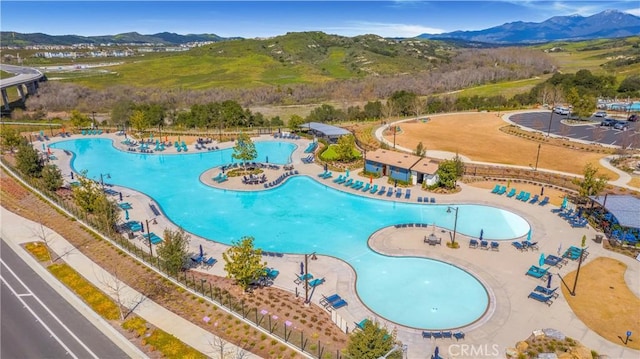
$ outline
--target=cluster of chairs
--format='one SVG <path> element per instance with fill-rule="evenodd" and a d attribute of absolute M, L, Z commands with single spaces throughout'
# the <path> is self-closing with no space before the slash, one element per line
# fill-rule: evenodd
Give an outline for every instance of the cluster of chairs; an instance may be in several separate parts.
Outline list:
<path fill-rule="evenodd" d="M 288 171 L 279 176 L 277 179 L 271 182 L 267 183 L 264 184 L 264 188 L 270 188 L 275 186 L 279 184 L 284 181 L 284 180 L 290 176 L 294 175 L 298 175 L 300 173 L 296 170 L 291 170 L 293 171 Z"/>
<path fill-rule="evenodd" d="M 262 256 L 275 257 L 283 257 L 284 255 L 283 253 L 277 252 L 263 251 L 261 252 Z"/>
<path fill-rule="evenodd" d="M 471 239 L 469 243 L 469 248 L 478 248 L 486 250 L 490 249 L 494 251 L 499 251 L 499 242 L 493 241 L 490 242 L 485 240 L 481 240 Z"/>
<path fill-rule="evenodd" d="M 163 240 L 162 238 L 157 235 L 153 232 L 145 234 L 142 235 L 144 239 L 148 240 L 152 244 L 158 244 L 162 242 Z"/>
<path fill-rule="evenodd" d="M 192 264 L 193 262 L 196 266 L 199 265 L 203 265 L 209 267 L 213 266 L 217 261 L 218 260 L 213 257 L 206 258 L 204 255 L 197 255 L 199 256 L 191 257 Z"/>
<path fill-rule="evenodd" d="M 310 155 L 301 159 L 302 162 L 307 164 L 312 163 L 314 162 L 314 158 L 315 159 L 313 154 Z"/>
<path fill-rule="evenodd" d="M 317 142 L 311 142 L 308 146 L 303 152 L 309 154 L 314 152 L 318 145 L 317 146 Z"/>
<path fill-rule="evenodd" d="M 155 152 L 153 150 L 149 148 L 149 144 L 145 142 L 142 142 L 139 147 L 139 151 L 142 153 L 151 153 Z"/>
<path fill-rule="evenodd" d="M 142 226 L 141 222 L 135 221 L 131 221 L 124 223 L 122 226 L 123 229 L 128 230 L 133 232 L 142 231 Z"/>
<path fill-rule="evenodd" d="M 538 205 L 543 206 L 549 203 L 550 200 L 548 196 L 545 196 L 541 201 L 539 195 L 535 195 L 531 198 L 531 193 L 521 190 L 518 194 L 517 188 L 512 188 L 507 194 L 507 187 L 497 184 L 491 192 L 495 194 L 502 195 L 506 193 L 506 197 L 511 198 L 515 196 L 515 199 L 532 204 L 538 203 Z"/>
<path fill-rule="evenodd" d="M 619 229 L 614 229 L 616 230 L 611 231 L 611 238 L 634 246 L 640 242 L 640 232 L 636 229 L 630 229 L 625 232 Z"/>
<path fill-rule="evenodd" d="M 574 209 L 558 208 L 560 209 L 553 209 L 552 212 L 557 213 L 559 217 L 565 219 L 572 227 L 577 228 L 585 228 L 588 224 L 588 220 L 580 215 L 582 214 L 577 211 L 572 210 Z"/>
<path fill-rule="evenodd" d="M 436 203 L 436 198 L 434 197 L 418 197 L 417 200 L 420 203 Z"/>
<path fill-rule="evenodd" d="M 265 174 L 262 174 L 262 176 L 255 176 L 252 174 L 248 176 L 250 177 L 244 176 L 243 175 L 242 182 L 244 184 L 262 184 L 266 182 L 267 178 Z"/>
<path fill-rule="evenodd" d="M 67 137 L 71 137 L 71 134 L 68 132 L 60 132 L 58 135 L 63 138 Z"/>
<path fill-rule="evenodd" d="M 34 135 L 37 141 L 46 142 L 44 141 L 49 141 L 49 137 L 43 134 L 36 134 Z"/>
<path fill-rule="evenodd" d="M 205 150 L 212 151 L 217 150 L 220 148 L 217 146 L 207 146 L 197 143 L 194 146 L 196 150 Z"/>
<path fill-rule="evenodd" d="M 527 297 L 546 304 L 549 306 L 553 303 L 553 300 L 559 296 L 558 289 L 558 287 L 551 289 L 538 285 Z"/>
<path fill-rule="evenodd" d="M 428 236 L 424 236 L 424 243 L 426 243 L 433 246 L 437 245 L 441 245 L 441 243 L 442 239 L 438 237 L 434 234 L 432 234 Z"/>
<path fill-rule="evenodd" d="M 587 248 L 580 248 L 575 246 L 571 246 L 564 252 L 562 257 L 565 258 L 573 260 L 579 260 L 579 259 L 582 253 L 583 259 L 589 255 L 589 252 L 585 249 Z"/>
<path fill-rule="evenodd" d="M 539 242 L 521 241 L 515 241 L 511 243 L 514 247 L 520 251 L 536 250 L 540 250 L 537 244 Z"/>
<path fill-rule="evenodd" d="M 331 171 L 325 170 L 325 171 L 319 174 L 318 173 L 318 178 L 319 177 L 323 179 L 327 179 L 332 177 L 333 175 Z"/>
<path fill-rule="evenodd" d="M 161 214 L 161 213 L 155 205 L 156 204 L 150 203 L 149 206 L 151 210 L 155 216 L 160 216 Z"/>
<path fill-rule="evenodd" d="M 393 226 L 398 229 L 399 228 L 415 227 L 418 228 L 428 228 L 429 226 L 429 224 L 421 223 L 410 223 L 406 224 L 397 224 Z"/>
<path fill-rule="evenodd" d="M 323 295 L 321 301 L 320 299 L 320 304 L 327 309 L 338 309 L 348 305 L 348 303 L 337 294 L 334 294 L 328 297 L 327 297 Z"/>
<path fill-rule="evenodd" d="M 121 193 L 110 188 L 106 188 L 102 190 L 105 194 L 115 196 L 120 194 Z"/>
<path fill-rule="evenodd" d="M 301 137 L 292 133 L 285 133 L 278 132 L 274 133 L 274 138 L 290 139 L 297 140 Z"/>
<path fill-rule="evenodd" d="M 178 153 L 179 152 L 187 152 L 188 150 L 188 148 L 185 142 L 186 141 L 182 141 L 182 143 L 180 143 L 177 141 L 175 141 L 174 145 Z"/>
<path fill-rule="evenodd" d="M 212 178 L 212 180 L 218 183 L 220 183 L 224 182 L 228 180 L 228 176 L 225 174 L 221 172 L 217 175 L 218 176 Z"/>
<path fill-rule="evenodd" d="M 129 210 L 133 208 L 129 202 L 122 202 L 117 205 L 123 210 Z"/>
<path fill-rule="evenodd" d="M 88 129 L 86 130 L 84 129 L 80 131 L 83 136 L 88 135 L 100 135 L 104 132 L 100 129 Z"/>
<path fill-rule="evenodd" d="M 138 142 L 129 138 L 124 139 L 126 140 L 121 141 L 121 143 L 126 145 L 129 146 L 137 146 L 138 144 Z"/>
<path fill-rule="evenodd" d="M 423 338 L 432 339 L 430 338 L 439 339 L 444 339 L 455 338 L 456 340 L 460 340 L 465 338 L 465 334 L 463 332 L 459 331 L 455 332 L 449 331 L 422 331 L 422 336 Z"/>

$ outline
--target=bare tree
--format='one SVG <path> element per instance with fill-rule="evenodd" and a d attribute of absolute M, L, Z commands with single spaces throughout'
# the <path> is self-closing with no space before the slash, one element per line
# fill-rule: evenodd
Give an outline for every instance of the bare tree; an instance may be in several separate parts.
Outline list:
<path fill-rule="evenodd" d="M 117 304 L 121 320 L 126 319 L 131 312 L 147 298 L 143 295 L 139 294 L 135 297 L 127 297 L 124 292 L 127 286 L 121 279 L 119 272 L 120 268 L 114 264 L 109 269 L 105 268 L 101 275 L 97 275 L 99 282 L 107 288 L 107 292 L 113 297 Z"/>
<path fill-rule="evenodd" d="M 43 242 L 47 250 L 47 253 L 49 257 L 49 261 L 54 262 L 60 258 L 56 256 L 54 260 L 51 254 L 52 251 L 50 246 L 56 238 L 50 237 L 51 233 L 47 232 L 43 224 L 39 221 L 39 228 L 35 229 L 32 229 L 33 234 L 42 242 Z"/>
<path fill-rule="evenodd" d="M 208 342 L 212 349 L 213 358 L 218 359 L 242 359 L 248 357 L 248 352 L 242 347 L 236 346 L 230 343 L 218 336 L 214 335 Z"/>

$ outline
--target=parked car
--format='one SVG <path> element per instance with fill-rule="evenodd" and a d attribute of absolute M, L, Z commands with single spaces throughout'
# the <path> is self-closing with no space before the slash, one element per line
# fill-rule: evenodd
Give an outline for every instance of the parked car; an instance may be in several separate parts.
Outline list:
<path fill-rule="evenodd" d="M 618 121 L 614 119 L 610 118 L 605 118 L 600 124 L 600 126 L 611 126 L 615 125 Z"/>
<path fill-rule="evenodd" d="M 558 108 L 556 108 L 555 113 L 561 115 L 568 115 L 570 114 L 570 110 L 568 108 L 560 107 Z"/>
<path fill-rule="evenodd" d="M 607 112 L 605 111 L 598 111 L 594 113 L 594 117 L 603 117 L 603 118 L 607 116 Z"/>
<path fill-rule="evenodd" d="M 633 122 L 637 121 L 639 116 L 637 114 L 633 114 L 628 117 L 628 121 Z"/>
<path fill-rule="evenodd" d="M 613 128 L 619 130 L 626 131 L 629 127 L 628 123 L 620 121 L 616 121 L 616 122 L 613 126 Z"/>

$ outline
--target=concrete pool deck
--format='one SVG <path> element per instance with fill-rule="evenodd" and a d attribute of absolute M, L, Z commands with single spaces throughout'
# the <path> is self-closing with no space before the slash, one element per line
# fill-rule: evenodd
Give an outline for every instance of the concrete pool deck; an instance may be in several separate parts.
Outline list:
<path fill-rule="evenodd" d="M 408 358 L 424 358 L 432 353 L 437 345 L 445 357 L 467 357 L 460 354 L 460 344 L 483 346 L 488 352 L 495 343 L 499 348 L 498 357 L 503 357 L 506 348 L 515 346 L 516 342 L 527 338 L 534 329 L 554 328 L 579 341 L 589 348 L 613 358 L 638 358 L 640 352 L 609 342 L 585 326 L 573 313 L 561 294 L 550 307 L 526 297 L 535 287 L 543 282 L 524 275 L 530 265 L 537 265 L 541 253 L 557 255 L 559 245 L 564 249 L 572 245 L 579 246 L 583 234 L 588 238 L 589 255 L 586 263 L 599 256 L 612 257 L 629 266 L 624 278 L 635 295 L 640 296 L 640 261 L 608 251 L 590 240 L 598 233 L 591 228 L 572 228 L 567 222 L 550 212 L 550 204 L 543 207 L 492 194 L 487 190 L 461 184 L 462 192 L 446 195 L 424 192 L 418 187 L 411 187 L 412 195 L 410 199 L 383 196 L 355 190 L 335 184 L 332 180 L 342 173 L 335 173 L 332 178 L 324 180 L 316 176 L 324 170 L 316 164 L 304 164 L 300 159 L 309 155 L 304 153 L 308 140 L 290 140 L 274 139 L 270 136 L 261 136 L 260 140 L 294 141 L 298 146 L 292 157 L 292 164 L 298 172 L 336 189 L 385 200 L 416 203 L 416 196 L 436 197 L 436 205 L 478 204 L 503 208 L 524 217 L 531 225 L 534 241 L 538 241 L 539 251 L 518 252 L 508 241 L 502 241 L 499 252 L 468 248 L 469 238 L 457 233 L 456 239 L 462 246 L 458 249 L 450 249 L 444 244 L 449 238 L 449 230 L 436 229 L 436 234 L 442 238 L 442 246 L 431 246 L 423 242 L 424 236 L 432 233 L 433 228 L 384 228 L 368 239 L 372 249 L 386 255 L 421 256 L 447 262 L 467 270 L 487 286 L 491 300 L 488 313 L 478 321 L 460 330 L 465 332 L 466 338 L 460 342 L 450 339 L 423 339 L 420 330 L 395 325 L 379 318 L 360 301 L 355 290 L 356 274 L 346 262 L 335 258 L 318 255 L 318 259 L 309 262 L 309 271 L 317 277 L 324 277 L 326 281 L 311 298 L 314 303 L 319 303 L 322 295 L 339 294 L 350 304 L 336 311 L 352 329 L 354 323 L 366 318 L 376 319 L 391 328 L 397 328 L 399 339 L 408 345 Z M 123 192 L 124 201 L 131 203 L 134 209 L 129 210 L 130 219 L 141 221 L 155 217 L 156 224 L 151 224 L 151 230 L 161 235 L 164 229 L 176 227 L 164 215 L 154 216 L 149 206 L 151 198 L 130 189 L 113 186 L 114 190 Z M 304 255 L 285 255 L 281 257 L 264 257 L 269 266 L 277 268 L 281 273 L 273 285 L 294 293 L 305 289 L 293 283 Z M 207 253 L 221 260 L 221 253 L 229 247 L 192 235 L 191 244 L 194 254 L 201 243 Z M 70 181 L 70 157 L 60 150 L 52 150 L 58 159 L 54 163 L 60 167 L 66 182 Z M 223 188 L 234 190 L 264 190 L 263 185 L 244 185 L 239 178 L 222 183 Z M 560 269 L 552 269 L 551 273 L 563 275 L 576 269 L 578 264 L 571 261 Z M 120 143 L 123 137 L 110 134 L 100 136 L 112 138 L 116 147 L 126 151 L 128 147 Z M 212 274 L 224 276 L 223 263 L 219 263 L 206 271 Z M 283 172 L 283 168 L 268 174 L 268 182 Z M 358 171 L 351 171 L 351 177 L 366 182 L 370 179 L 357 176 Z M 373 179 L 373 184 L 389 186 L 385 179 Z M 215 143 L 222 149 L 232 147 L 233 142 Z M 552 287 L 560 286 L 560 279 L 554 275 Z M 160 154 L 178 153 L 172 147 Z M 148 248 L 142 241 L 133 240 L 143 248 Z M 186 154 L 203 153 L 191 149 Z M 91 137 L 75 135 L 71 139 Z M 68 138 L 53 138 L 52 142 Z"/>

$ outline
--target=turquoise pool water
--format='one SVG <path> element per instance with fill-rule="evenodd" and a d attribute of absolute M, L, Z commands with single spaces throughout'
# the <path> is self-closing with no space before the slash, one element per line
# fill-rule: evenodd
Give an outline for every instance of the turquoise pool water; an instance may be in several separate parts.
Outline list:
<path fill-rule="evenodd" d="M 101 172 L 110 174 L 108 182 L 137 190 L 150 196 L 158 203 L 167 217 L 190 232 L 202 237 L 228 244 L 244 236 L 254 236 L 256 245 L 264 250 L 301 254 L 315 252 L 340 258 L 352 265 L 358 276 L 356 284 L 359 296 L 369 308 L 385 319 L 407 326 L 428 329 L 445 329 L 463 326 L 480 318 L 489 304 L 485 288 L 470 274 L 446 263 L 429 259 L 387 257 L 374 252 L 367 247 L 368 237 L 380 228 L 400 223 L 427 223 L 453 229 L 455 214 L 446 212 L 447 206 L 396 202 L 362 197 L 330 188 L 314 179 L 303 176 L 291 178 L 282 186 L 274 189 L 252 192 L 239 192 L 212 188 L 200 182 L 199 176 L 210 168 L 231 162 L 231 150 L 170 155 L 144 154 L 119 151 L 107 139 L 91 138 L 52 143 L 51 148 L 65 149 L 76 153 L 72 165 L 75 171 L 87 170 L 89 178 L 99 179 Z M 482 230 L 486 239 L 504 240 L 522 236 L 528 232 L 529 224 L 521 217 L 499 208 L 471 205 L 459 205 L 457 232 L 475 236 Z M 255 142 L 261 162 L 267 155 L 271 163 L 287 164 L 295 147 L 291 142 Z"/>

